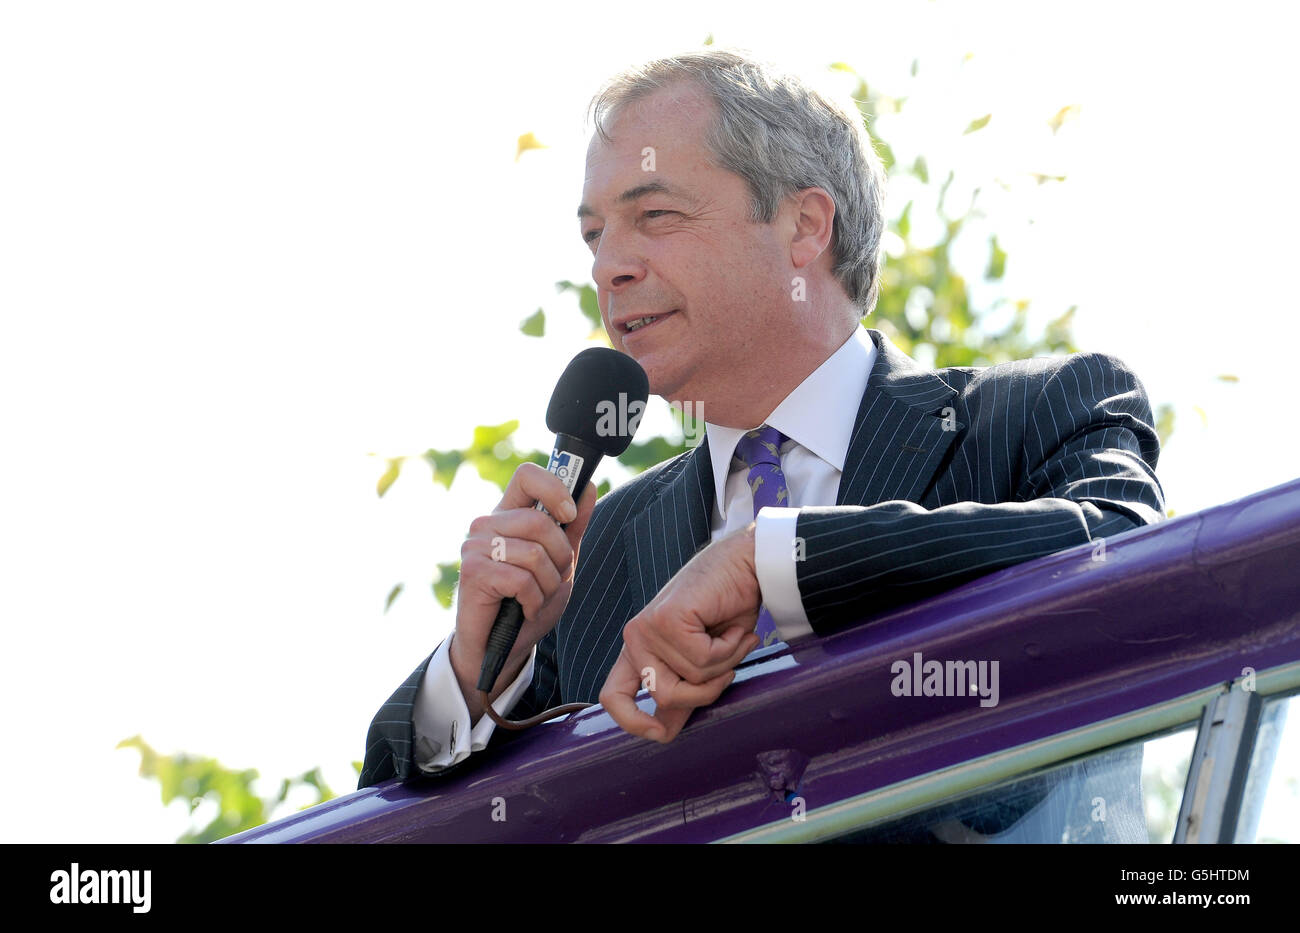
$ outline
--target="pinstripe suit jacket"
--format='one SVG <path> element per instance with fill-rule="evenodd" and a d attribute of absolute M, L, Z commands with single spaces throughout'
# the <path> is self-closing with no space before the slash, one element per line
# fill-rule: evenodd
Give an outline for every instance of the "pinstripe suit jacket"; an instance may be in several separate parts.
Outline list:
<path fill-rule="evenodd" d="M 802 601 L 815 633 L 826 634 L 882 609 L 922 598 L 984 574 L 1162 519 L 1166 508 L 1155 472 L 1160 445 L 1142 383 L 1117 358 L 1097 353 L 1018 361 L 982 368 L 923 369 L 875 329 L 868 329 L 878 354 L 856 417 L 835 506 L 804 507 L 795 526 L 806 547 L 796 574 Z M 708 444 L 703 444 L 646 471 L 598 500 L 583 540 L 569 604 L 555 629 L 539 642 L 531 684 L 512 711 L 512 719 L 529 716 L 563 702 L 595 702 L 622 645 L 621 629 L 710 538 L 714 491 Z M 359 787 L 413 774 L 411 711 L 427 658 L 377 713 L 367 737 L 367 750 Z M 491 744 L 514 737 L 498 728 Z"/>

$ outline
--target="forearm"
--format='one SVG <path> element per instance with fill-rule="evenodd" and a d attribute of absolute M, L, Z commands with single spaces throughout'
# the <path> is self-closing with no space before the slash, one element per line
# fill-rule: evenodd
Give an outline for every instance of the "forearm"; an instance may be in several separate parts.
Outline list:
<path fill-rule="evenodd" d="M 1142 525 L 1130 512 L 1099 504 L 1059 498 L 1044 498 L 1030 501 L 989 504 L 962 502 L 930 510 L 908 501 L 894 500 L 867 507 L 845 506 L 801 509 L 797 527 L 799 549 L 796 573 L 802 602 L 814 631 L 823 635 L 881 609 L 919 599 L 991 572 Z"/>

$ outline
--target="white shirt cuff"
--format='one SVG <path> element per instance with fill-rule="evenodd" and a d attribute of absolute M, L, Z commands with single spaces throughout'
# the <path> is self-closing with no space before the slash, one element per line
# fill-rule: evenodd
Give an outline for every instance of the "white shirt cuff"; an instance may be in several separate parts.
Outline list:
<path fill-rule="evenodd" d="M 770 506 L 761 509 L 756 519 L 755 542 L 755 566 L 763 603 L 769 611 L 781 640 L 787 642 L 814 634 L 804 609 L 798 587 L 796 569 L 797 561 L 803 558 L 803 550 L 796 538 L 796 527 L 799 509 Z"/>
<path fill-rule="evenodd" d="M 415 699 L 412 716 L 415 746 L 413 758 L 418 767 L 424 772 L 437 772 L 458 763 L 474 752 L 483 751 L 497 725 L 485 712 L 471 730 L 468 709 L 450 659 L 450 647 L 454 633 L 441 643 L 428 664 Z M 502 716 L 515 704 L 532 680 L 536 649 L 535 644 L 528 660 L 515 680 L 491 705 Z"/>

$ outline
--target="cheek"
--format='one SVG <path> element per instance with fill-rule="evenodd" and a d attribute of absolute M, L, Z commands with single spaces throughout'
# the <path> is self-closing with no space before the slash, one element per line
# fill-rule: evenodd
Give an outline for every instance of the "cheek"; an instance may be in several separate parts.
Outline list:
<path fill-rule="evenodd" d="M 735 246 L 727 251 L 726 261 L 732 274 L 740 277 L 745 283 L 754 286 L 771 280 L 784 265 L 782 251 L 768 227 L 746 224 L 730 230 Z"/>

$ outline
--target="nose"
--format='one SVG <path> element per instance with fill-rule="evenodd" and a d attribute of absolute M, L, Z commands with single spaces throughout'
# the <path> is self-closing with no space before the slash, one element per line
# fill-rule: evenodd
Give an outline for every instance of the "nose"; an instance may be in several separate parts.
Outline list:
<path fill-rule="evenodd" d="M 599 288 L 614 295 L 645 278 L 646 268 L 643 261 L 631 247 L 631 242 L 626 238 L 621 238 L 610 229 L 613 225 L 607 225 L 600 238 L 592 267 L 592 278 Z"/>

